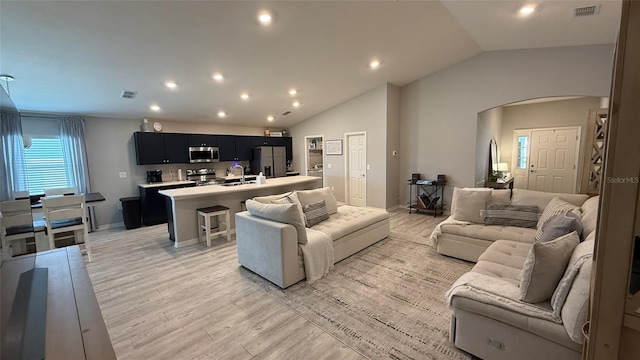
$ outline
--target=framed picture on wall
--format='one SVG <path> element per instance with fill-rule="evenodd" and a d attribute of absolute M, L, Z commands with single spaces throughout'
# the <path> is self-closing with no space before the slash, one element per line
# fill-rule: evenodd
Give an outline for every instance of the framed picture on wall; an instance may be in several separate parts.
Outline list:
<path fill-rule="evenodd" d="M 342 155 L 343 152 L 342 147 L 342 140 L 326 140 L 325 145 L 325 154 L 328 155 Z"/>

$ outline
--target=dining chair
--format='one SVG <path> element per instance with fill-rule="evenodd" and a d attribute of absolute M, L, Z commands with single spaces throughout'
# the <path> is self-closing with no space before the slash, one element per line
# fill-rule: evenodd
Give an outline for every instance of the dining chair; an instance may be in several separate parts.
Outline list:
<path fill-rule="evenodd" d="M 46 225 L 46 231 L 51 249 L 55 249 L 55 241 L 73 237 L 76 244 L 84 246 L 90 263 L 92 260 L 92 254 L 88 234 L 85 197 L 83 193 L 82 195 L 77 195 L 50 197 L 46 197 L 42 198 L 42 202 Z M 84 242 L 79 244 L 78 238 L 82 233 Z M 64 234 L 59 236 L 56 234 Z"/>
<path fill-rule="evenodd" d="M 11 242 L 17 240 L 25 240 L 35 237 L 30 201 L 27 198 L 22 200 L 13 200 L 0 202 L 0 233 L 2 248 L 2 255 L 4 259 L 8 259 L 12 257 Z"/>
<path fill-rule="evenodd" d="M 27 190 L 23 191 L 14 191 L 12 194 L 14 200 L 16 200 L 29 199 L 30 197 L 29 191 Z"/>
<path fill-rule="evenodd" d="M 44 190 L 44 194 L 45 196 L 64 195 L 73 195 L 77 194 L 77 189 L 74 187 L 61 187 L 59 188 L 52 188 L 42 189 Z"/>

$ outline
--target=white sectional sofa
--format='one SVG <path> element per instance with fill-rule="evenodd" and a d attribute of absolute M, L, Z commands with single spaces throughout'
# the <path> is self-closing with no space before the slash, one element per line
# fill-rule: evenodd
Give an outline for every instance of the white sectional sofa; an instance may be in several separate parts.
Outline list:
<path fill-rule="evenodd" d="M 440 224 L 438 231 L 434 231 L 431 237 L 438 253 L 449 256 L 469 261 L 476 262 L 481 254 L 494 242 L 498 240 L 509 240 L 532 244 L 537 230 L 513 226 L 487 225 L 480 223 L 466 223 L 455 220 L 453 215 L 456 210 L 457 198 L 457 188 L 455 188 L 452 200 L 453 207 L 449 218 Z M 498 190 L 484 189 L 492 193 L 489 201 L 497 203 L 509 203 L 515 205 L 537 205 L 539 214 L 543 211 L 552 198 L 557 197 L 576 206 L 581 206 L 589 196 L 582 194 L 568 194 L 540 192 L 520 189 L 506 190 Z"/>
<path fill-rule="evenodd" d="M 308 228 L 253 215 L 248 211 L 236 214 L 236 231 L 238 262 L 244 267 L 256 273 L 280 287 L 285 288 L 305 279 L 305 271 L 299 231 L 312 232 L 316 231 L 330 236 L 333 246 L 333 262 L 336 263 L 361 250 L 389 236 L 389 215 L 385 210 L 366 207 L 357 207 L 346 205 L 338 206 L 328 188 L 323 189 L 298 191 L 293 194 L 294 201 L 298 201 L 295 195 L 306 194 L 318 194 L 323 191 L 330 214 L 329 218 Z M 280 199 L 289 194 L 283 194 L 253 199 L 264 204 L 282 203 Z M 335 212 L 331 213 L 331 203 L 335 204 Z"/>
<path fill-rule="evenodd" d="M 532 256 L 536 233 L 536 229 L 501 227 L 477 224 L 443 226 L 437 240 L 441 253 L 477 261 L 476 265 L 453 284 L 446 297 L 452 312 L 450 339 L 455 346 L 482 359 L 581 359 L 583 337 L 581 329 L 587 318 L 590 280 L 598 210 L 598 197 L 587 199 L 585 195 L 550 194 L 514 189 L 511 203 L 536 205 L 542 210 L 553 197 L 560 197 L 572 204 L 579 205 L 581 224 L 583 229 L 579 244 L 571 251 L 567 263 L 560 266 L 562 276 L 550 299 L 533 303 L 522 300 L 523 277 L 532 276 L 522 269 L 539 260 Z M 463 251 L 462 246 L 466 243 L 475 248 L 470 251 Z M 563 237 L 574 236 L 579 241 L 575 232 Z M 453 241 L 456 245 L 451 247 Z"/>

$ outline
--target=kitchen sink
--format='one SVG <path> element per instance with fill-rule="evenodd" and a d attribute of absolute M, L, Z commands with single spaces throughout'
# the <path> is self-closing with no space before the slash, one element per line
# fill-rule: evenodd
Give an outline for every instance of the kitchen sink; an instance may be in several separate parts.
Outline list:
<path fill-rule="evenodd" d="M 224 186 L 232 186 L 243 185 L 243 183 L 239 182 L 230 182 L 226 183 L 222 183 L 217 185 Z M 252 184 L 257 182 L 254 180 L 250 180 L 252 181 L 245 181 L 244 185 L 245 184 Z"/>

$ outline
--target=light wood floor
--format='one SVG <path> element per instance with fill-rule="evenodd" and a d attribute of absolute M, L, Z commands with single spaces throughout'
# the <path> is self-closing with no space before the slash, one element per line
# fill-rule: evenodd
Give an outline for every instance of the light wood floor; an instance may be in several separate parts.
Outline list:
<path fill-rule="evenodd" d="M 364 359 L 362 355 L 322 330 L 268 294 L 263 287 L 272 285 L 259 284 L 248 279 L 250 272 L 237 264 L 235 241 L 216 240 L 209 249 L 203 243 L 175 250 L 169 240 L 165 224 L 132 230 L 103 230 L 90 234 L 93 250 L 94 261 L 86 265 L 118 359 Z M 435 225 L 444 219 L 421 214 L 409 214 L 404 208 L 391 212 L 391 229 L 427 237 Z"/>

